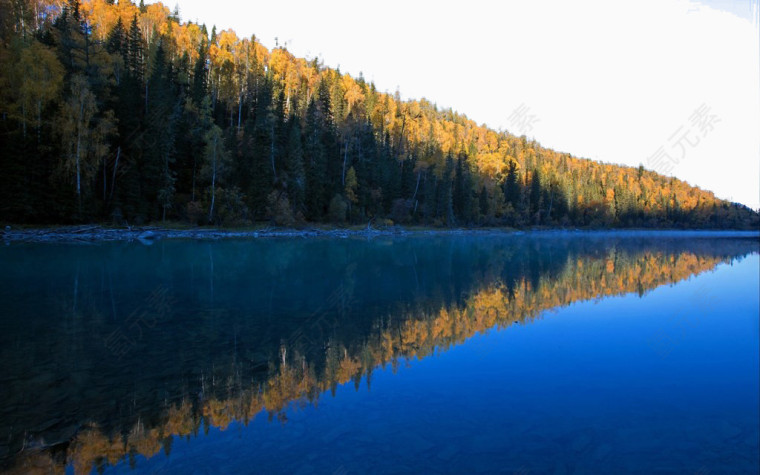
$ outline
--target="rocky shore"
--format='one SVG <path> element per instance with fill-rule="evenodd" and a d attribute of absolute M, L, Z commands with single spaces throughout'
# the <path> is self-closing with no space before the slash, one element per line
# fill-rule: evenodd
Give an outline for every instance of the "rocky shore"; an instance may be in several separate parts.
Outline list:
<path fill-rule="evenodd" d="M 706 238 L 727 237 L 760 238 L 760 231 L 710 230 L 629 230 L 623 229 L 603 230 L 555 229 L 534 229 L 522 231 L 509 228 L 455 228 L 451 229 L 388 227 L 378 228 L 368 227 L 361 229 L 329 228 L 292 228 L 230 229 L 208 228 L 173 229 L 150 226 L 118 228 L 93 225 L 32 229 L 18 229 L 7 226 L 0 230 L 0 238 L 7 244 L 15 242 L 57 242 L 88 243 L 114 241 L 136 241 L 148 244 L 164 239 L 189 239 L 204 240 L 266 238 L 335 238 L 413 235 L 522 235 L 528 233 L 538 236 L 585 235 L 596 237 L 655 237 Z"/>
<path fill-rule="evenodd" d="M 267 228 L 255 230 L 218 229 L 212 228 L 172 229 L 148 226 L 144 227 L 113 228 L 95 225 L 33 229 L 16 229 L 8 227 L 0 231 L 0 238 L 6 242 L 80 242 L 84 243 L 106 241 L 139 241 L 147 243 L 163 239 L 196 239 L 213 240 L 233 238 L 300 237 L 338 237 L 392 235 L 405 234 L 409 232 L 400 228 L 375 229 L 369 227 L 362 230 L 340 229 L 331 229 L 327 230 L 314 228 L 299 229 L 277 228 Z"/>

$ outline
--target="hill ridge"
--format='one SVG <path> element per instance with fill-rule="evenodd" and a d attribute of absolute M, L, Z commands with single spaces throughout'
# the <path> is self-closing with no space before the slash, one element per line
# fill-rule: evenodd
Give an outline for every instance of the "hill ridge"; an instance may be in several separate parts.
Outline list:
<path fill-rule="evenodd" d="M 718 199 L 713 193 L 643 168 L 604 163 L 545 148 L 526 137 L 493 130 L 448 107 L 442 109 L 426 98 L 402 101 L 399 93 L 379 92 L 373 83 L 322 65 L 318 59 L 297 58 L 283 47 L 266 48 L 254 38 L 240 38 L 231 29 L 209 32 L 205 26 L 183 21 L 160 2 L 147 5 L 102 0 L 14 2 L 0 0 L 9 14 L 0 28 L 3 91 L 0 102 L 3 118 L 0 169 L 0 220 L 24 223 L 114 222 L 136 224 L 169 219 L 199 224 L 240 225 L 262 220 L 286 227 L 301 222 L 364 223 L 374 221 L 441 226 L 559 226 L 757 228 L 760 217 L 746 206 Z"/>

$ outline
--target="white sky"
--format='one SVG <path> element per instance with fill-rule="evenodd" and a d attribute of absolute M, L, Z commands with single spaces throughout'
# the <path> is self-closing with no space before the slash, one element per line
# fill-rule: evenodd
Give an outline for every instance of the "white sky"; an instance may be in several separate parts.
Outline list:
<path fill-rule="evenodd" d="M 178 0 L 182 19 L 218 26 L 218 30 L 233 28 L 241 37 L 253 34 L 268 48 L 275 46 L 275 37 L 297 56 L 321 57 L 325 64 L 356 76 L 361 72 L 381 90 L 400 91 L 403 98 L 426 98 L 442 107 L 450 107 L 487 126 L 536 138 L 542 145 L 580 157 L 663 170 L 648 161 L 661 148 L 679 161 L 669 173 L 726 198 L 760 208 L 760 43 L 756 0 L 708 0 L 702 3 L 686 0 L 595 1 L 591 0 L 450 1 L 390 0 L 369 3 L 352 0 L 270 0 L 266 1 Z M 710 125 L 703 130 L 689 119 L 703 103 L 709 110 Z M 688 135 L 682 149 L 675 143 L 684 132 Z M 523 120 L 515 120 L 514 111 L 522 106 Z M 175 0 L 164 0 L 171 9 Z"/>

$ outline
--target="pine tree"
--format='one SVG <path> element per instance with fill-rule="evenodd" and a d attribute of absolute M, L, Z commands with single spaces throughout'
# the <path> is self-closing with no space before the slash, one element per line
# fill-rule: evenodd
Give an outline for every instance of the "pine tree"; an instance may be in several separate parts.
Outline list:
<path fill-rule="evenodd" d="M 138 84 L 142 84 L 144 76 L 144 51 L 143 40 L 138 23 L 137 15 L 134 15 L 127 35 L 127 46 L 128 58 L 127 65 L 130 73 Z"/>
<path fill-rule="evenodd" d="M 453 201 L 453 183 L 452 183 L 455 166 L 453 157 L 450 153 L 446 159 L 446 163 L 440 185 L 439 214 L 444 220 L 445 224 L 450 227 L 456 225 L 456 219 L 454 214 Z"/>
<path fill-rule="evenodd" d="M 268 195 L 273 191 L 274 177 L 276 170 L 274 134 L 274 115 L 272 111 L 272 86 L 270 81 L 266 80 L 262 84 L 256 94 L 256 100 L 253 112 L 253 120 L 249 120 L 244 132 L 246 139 L 246 145 L 243 156 L 249 170 L 245 171 L 249 176 L 248 187 L 244 189 L 248 199 L 249 206 L 257 218 L 263 218 L 266 212 Z"/>
<path fill-rule="evenodd" d="M 297 117 L 291 116 L 288 122 L 288 139 L 285 164 L 286 182 L 286 190 L 291 203 L 294 209 L 298 212 L 304 212 L 304 203 L 306 180 L 304 166 L 303 148 L 300 122 Z"/>
<path fill-rule="evenodd" d="M 145 99 L 150 103 L 145 121 L 144 148 L 145 148 L 143 174 L 142 181 L 147 184 L 149 190 L 156 190 L 147 194 L 146 201 L 158 204 L 161 210 L 161 219 L 165 220 L 167 211 L 172 207 L 175 190 L 176 177 L 173 168 L 175 160 L 175 153 L 176 125 L 180 115 L 179 104 L 179 98 L 175 96 L 171 75 L 171 69 L 167 62 L 163 46 L 160 42 L 154 56 L 152 72 L 148 81 L 150 96 Z"/>
<path fill-rule="evenodd" d="M 488 194 L 485 184 L 481 189 L 479 196 L 479 209 L 481 217 L 487 217 L 489 214 L 489 201 Z"/>
<path fill-rule="evenodd" d="M 517 210 L 520 198 L 520 190 L 519 179 L 517 169 L 517 164 L 514 160 L 510 160 L 507 169 L 507 174 L 504 183 L 504 195 L 506 204 L 511 205 L 514 210 Z"/>
<path fill-rule="evenodd" d="M 473 185 L 471 175 L 468 167 L 466 163 L 466 157 L 463 153 L 457 160 L 454 179 L 453 198 L 454 213 L 461 223 L 471 223 L 473 220 L 472 196 L 473 198 Z"/>
<path fill-rule="evenodd" d="M 207 50 L 206 39 L 202 37 L 198 53 L 198 58 L 195 63 L 193 70 L 192 82 L 190 94 L 192 99 L 196 104 L 200 104 L 207 93 L 207 71 L 206 67 L 207 55 Z"/>

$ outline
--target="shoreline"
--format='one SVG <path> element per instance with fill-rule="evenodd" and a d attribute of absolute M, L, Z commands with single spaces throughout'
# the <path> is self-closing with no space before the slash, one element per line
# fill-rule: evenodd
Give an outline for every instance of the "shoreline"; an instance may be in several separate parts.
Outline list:
<path fill-rule="evenodd" d="M 151 226 L 116 228 L 96 225 L 16 229 L 9 227 L 0 230 L 0 236 L 7 245 L 11 243 L 86 243 L 121 241 L 136 241 L 148 244 L 165 239 L 182 239 L 205 240 L 277 238 L 331 238 L 409 236 L 441 236 L 452 235 L 492 236 L 496 235 L 511 236 L 533 235 L 538 236 L 569 236 L 650 237 L 710 238 L 760 238 L 760 230 L 674 229 L 670 228 L 654 229 L 631 228 L 613 229 L 548 228 L 526 229 L 502 228 L 454 228 L 446 229 L 417 227 L 407 228 L 400 226 L 358 229 L 346 228 L 284 228 L 274 227 L 255 230 L 247 229 L 194 228 L 186 229 L 176 229 Z"/>

